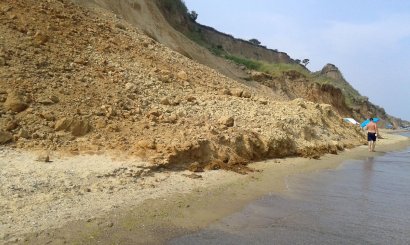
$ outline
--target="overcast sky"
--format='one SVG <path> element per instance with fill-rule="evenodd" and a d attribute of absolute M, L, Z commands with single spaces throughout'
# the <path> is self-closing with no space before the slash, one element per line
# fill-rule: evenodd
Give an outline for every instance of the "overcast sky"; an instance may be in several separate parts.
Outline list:
<path fill-rule="evenodd" d="M 388 114 L 410 121 L 410 0 L 289 0 L 285 1 L 269 0 L 184 0 L 189 10 L 194 10 L 199 14 L 197 22 L 209 26 L 238 38 L 247 39 L 256 38 L 269 48 L 274 49 L 288 53 L 294 59 L 311 59 L 308 68 L 312 71 L 319 70 L 328 63 L 335 64 L 341 71 L 346 79 L 363 95 L 369 97 L 370 101 L 385 108 Z"/>

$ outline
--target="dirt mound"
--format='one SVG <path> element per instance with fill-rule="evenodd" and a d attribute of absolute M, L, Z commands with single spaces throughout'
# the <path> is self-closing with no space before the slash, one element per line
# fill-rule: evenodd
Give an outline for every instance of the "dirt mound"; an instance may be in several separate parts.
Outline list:
<path fill-rule="evenodd" d="M 243 85 L 164 46 L 126 22 L 107 12 L 96 14 L 69 1 L 61 0 L 36 1 L 32 0 L 5 0 L 0 3 L 0 56 L 4 61 L 0 68 L 0 129 L 5 139 L 18 147 L 31 149 L 36 148 L 82 153 L 115 150 L 137 155 L 157 166 L 165 166 L 177 169 L 190 168 L 201 170 L 205 168 L 216 169 L 221 168 L 242 171 L 244 163 L 269 158 L 297 155 L 312 157 L 362 143 L 362 135 L 358 129 L 342 123 L 341 119 L 329 105 L 317 104 L 299 99 L 289 102 L 276 102 Z"/>

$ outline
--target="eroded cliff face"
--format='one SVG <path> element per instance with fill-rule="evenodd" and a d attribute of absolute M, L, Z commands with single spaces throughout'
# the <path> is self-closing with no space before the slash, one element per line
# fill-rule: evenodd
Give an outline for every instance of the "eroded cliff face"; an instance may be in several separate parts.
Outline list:
<path fill-rule="evenodd" d="M 351 116 L 353 112 L 351 108 L 345 103 L 345 97 L 340 89 L 328 84 L 320 84 L 313 82 L 304 75 L 295 71 L 284 72 L 280 77 L 274 77 L 268 74 L 259 72 L 252 72 L 251 78 L 270 88 L 277 96 L 283 100 L 290 100 L 300 98 L 317 103 L 323 103 L 332 105 L 339 114 L 344 117 Z"/>
<path fill-rule="evenodd" d="M 378 124 L 383 127 L 389 124 L 393 125 L 395 127 L 399 127 L 401 123 L 398 119 L 391 116 L 387 114 L 383 108 L 376 105 L 370 102 L 367 97 L 363 96 L 348 83 L 343 76 L 341 72 L 335 65 L 331 64 L 326 64 L 320 72 L 321 75 L 326 77 L 332 79 L 332 82 L 328 85 L 341 89 L 342 95 L 346 101 L 347 97 L 350 101 L 349 107 L 350 109 L 350 116 L 355 118 L 359 121 L 371 117 L 377 117 L 383 120 Z"/>
<path fill-rule="evenodd" d="M 161 7 L 163 0 L 156 0 L 159 6 L 161 11 L 167 19 L 170 24 L 177 30 L 189 37 L 195 40 L 199 44 L 204 46 L 209 49 L 223 51 L 231 55 L 257 60 L 264 61 L 270 63 L 296 63 L 289 55 L 284 52 L 280 52 L 276 50 L 270 49 L 263 46 L 254 44 L 248 41 L 233 37 L 233 36 L 218 31 L 211 27 L 199 24 L 189 18 L 185 13 L 179 12 L 173 12 L 163 7 Z"/>
<path fill-rule="evenodd" d="M 287 75 L 281 78 L 276 79 L 276 83 L 283 87 L 287 84 L 287 95 L 283 96 L 284 92 L 278 93 L 274 91 L 270 94 L 279 99 L 288 98 L 304 98 L 312 101 L 332 104 L 338 112 L 343 116 L 356 118 L 358 121 L 370 117 L 379 117 L 383 119 L 380 125 L 391 124 L 396 126 L 403 125 L 403 121 L 387 114 L 384 109 L 368 101 L 368 98 L 363 96 L 347 82 L 338 68 L 332 64 L 327 64 L 317 73 L 324 77 L 332 79 L 333 83 L 319 85 L 315 82 L 289 83 L 290 79 L 285 79 Z M 268 49 L 264 46 L 256 45 L 244 40 L 235 38 L 231 35 L 220 32 L 210 27 L 199 24 L 189 18 L 186 13 L 176 12 L 170 12 L 166 9 L 161 7 L 163 0 L 156 0 L 160 10 L 167 20 L 174 28 L 187 36 L 192 38 L 208 49 L 217 54 L 221 52 L 227 54 L 270 63 L 280 63 L 295 64 L 295 61 L 285 53 L 276 50 Z M 266 91 L 266 88 L 260 87 L 260 92 Z M 311 91 L 308 94 L 300 91 Z M 297 91 L 290 92 L 293 88 Z M 241 77 L 250 80 L 246 76 Z"/>
<path fill-rule="evenodd" d="M 328 78 L 333 82 L 320 85 L 310 79 L 306 79 L 302 82 L 299 78 L 294 79 L 287 74 L 281 77 L 276 77 L 274 81 L 269 81 L 267 86 L 273 88 L 274 97 L 282 99 L 297 98 L 304 98 L 311 101 L 331 104 L 342 116 L 355 118 L 359 121 L 365 118 L 372 117 L 379 117 L 383 119 L 381 126 L 387 124 L 400 125 L 399 120 L 385 113 L 383 109 L 371 103 L 347 82 L 338 68 L 332 64 L 326 64 L 321 71 L 317 72 L 320 76 Z M 194 39 L 203 46 L 216 53 L 220 52 L 239 57 L 271 63 L 278 63 L 297 64 L 286 53 L 260 46 L 218 31 L 210 27 L 202 25 L 193 21 L 184 13 L 180 13 L 170 12 L 163 8 L 159 8 L 173 27 L 185 35 Z M 157 0 L 158 5 L 161 6 L 162 0 Z M 281 89 L 274 88 L 279 86 Z"/>
<path fill-rule="evenodd" d="M 230 54 L 255 60 L 259 60 L 264 61 L 270 63 L 295 63 L 293 59 L 291 59 L 289 55 L 284 52 L 280 52 L 276 50 L 268 49 L 262 46 L 253 44 L 247 41 L 239 39 L 229 35 L 220 32 L 214 29 L 200 24 L 196 24 L 194 28 L 195 32 L 200 32 L 203 37 L 203 40 L 213 46 L 222 49 Z"/>
<path fill-rule="evenodd" d="M 320 72 L 320 74 L 338 81 L 345 80 L 342 74 L 338 68 L 334 65 L 332 64 L 328 64 L 324 66 Z"/>
<path fill-rule="evenodd" d="M 5 0 L 0 3 L 0 56 L 5 60 L 0 67 L 0 144 L 12 144 L 16 147 L 28 149 L 44 149 L 52 151 L 66 151 L 74 153 L 95 153 L 109 151 L 118 151 L 139 157 L 150 163 L 152 168 L 165 167 L 197 171 L 220 168 L 244 171 L 248 162 L 270 158 L 290 156 L 320 157 L 324 153 L 334 153 L 347 147 L 362 144 L 364 138 L 359 129 L 342 123 L 339 114 L 329 105 L 310 102 L 299 98 L 280 102 L 256 89 L 229 78 L 176 52 L 148 36 L 134 25 L 101 8 L 86 8 L 66 0 Z M 112 1 L 113 7 L 119 1 Z"/>

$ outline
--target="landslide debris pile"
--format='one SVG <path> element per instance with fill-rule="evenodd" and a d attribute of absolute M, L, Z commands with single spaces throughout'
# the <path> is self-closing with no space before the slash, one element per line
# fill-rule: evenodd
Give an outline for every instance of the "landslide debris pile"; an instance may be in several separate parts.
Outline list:
<path fill-rule="evenodd" d="M 14 145 L 21 148 L 57 150 L 84 153 L 111 150 L 128 152 L 153 163 L 153 166 L 162 166 L 179 169 L 188 168 L 195 171 L 223 168 L 240 171 L 247 162 L 262 159 L 289 156 L 317 157 L 326 152 L 336 152 L 347 146 L 361 144 L 362 136 L 357 128 L 342 123 L 340 118 L 329 105 L 312 103 L 299 99 L 288 102 L 277 102 L 268 97 L 263 97 L 253 90 L 175 52 L 146 36 L 139 30 L 109 13 L 98 15 L 66 0 L 2 0 L 0 6 L 0 142 Z"/>

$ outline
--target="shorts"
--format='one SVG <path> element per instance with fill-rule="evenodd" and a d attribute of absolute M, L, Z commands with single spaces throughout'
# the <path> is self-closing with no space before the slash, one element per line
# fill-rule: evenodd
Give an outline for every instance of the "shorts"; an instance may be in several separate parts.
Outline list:
<path fill-rule="evenodd" d="M 368 132 L 368 141 L 376 141 L 376 133 L 372 133 Z"/>

